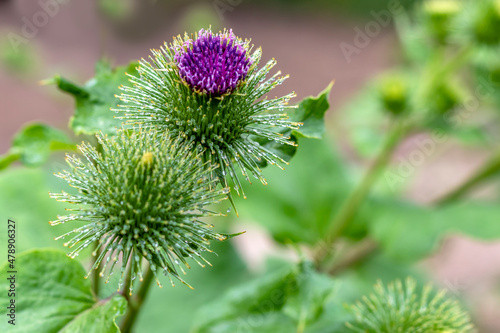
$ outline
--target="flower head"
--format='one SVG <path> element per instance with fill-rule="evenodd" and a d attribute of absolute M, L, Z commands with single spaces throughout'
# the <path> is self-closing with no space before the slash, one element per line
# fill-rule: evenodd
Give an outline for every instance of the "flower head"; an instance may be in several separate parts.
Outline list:
<path fill-rule="evenodd" d="M 234 164 L 239 168 L 243 176 L 249 181 L 249 175 L 253 175 L 266 185 L 266 181 L 262 175 L 260 165 L 267 163 L 280 166 L 288 163 L 270 148 L 270 143 L 296 146 L 296 143 L 283 133 L 290 128 L 297 129 L 301 124 L 289 120 L 285 110 L 290 99 L 296 95 L 292 93 L 275 99 L 262 98 L 272 89 L 283 82 L 288 76 L 280 76 L 279 72 L 270 78 L 265 78 L 276 62 L 274 58 L 260 69 L 257 68 L 262 53 L 260 48 L 250 54 L 251 47 L 248 41 L 243 41 L 235 36 L 230 30 L 214 34 L 209 30 L 203 30 L 198 34 L 174 38 L 173 44 L 167 44 L 159 50 L 153 50 L 149 61 L 141 60 L 138 69 L 139 77 L 130 76 L 133 86 L 120 87 L 124 91 L 120 97 L 123 103 L 114 111 L 124 112 L 122 118 L 130 124 L 156 128 L 169 131 L 171 135 L 193 143 L 210 167 L 214 167 L 213 178 L 218 178 L 223 187 L 228 187 L 227 177 L 233 180 L 234 189 L 238 192 L 241 187 Z"/>
<path fill-rule="evenodd" d="M 223 33 L 214 34 L 210 31 L 206 31 L 202 29 L 195 40 L 187 40 L 176 46 L 174 59 L 179 71 L 180 76 L 193 90 L 214 96 L 219 96 L 227 93 L 235 89 L 240 82 L 246 78 L 251 65 L 251 61 L 244 44 L 235 37 L 231 30 Z"/>
<path fill-rule="evenodd" d="M 371 333 L 380 332 L 409 333 L 442 332 L 475 332 L 474 328 L 467 313 L 463 311 L 456 300 L 447 299 L 444 291 L 434 294 L 431 286 L 426 284 L 421 293 L 416 291 L 416 281 L 408 277 L 404 285 L 399 279 L 385 287 L 380 281 L 375 287 L 375 292 L 364 298 L 351 308 L 356 320 L 356 324 L 347 323 L 347 326 L 355 332 Z"/>
<path fill-rule="evenodd" d="M 180 280 L 177 269 L 183 270 L 181 263 L 189 267 L 186 259 L 190 258 L 201 265 L 206 261 L 202 256 L 202 251 L 209 251 L 209 240 L 225 240 L 228 236 L 212 232 L 199 218 L 213 214 L 206 206 L 224 199 L 228 189 L 210 190 L 215 186 L 209 177 L 210 169 L 203 166 L 200 155 L 194 152 L 191 146 L 182 144 L 178 140 L 171 140 L 167 134 L 139 129 L 135 131 L 121 131 L 111 138 L 101 134 L 97 136 L 103 150 L 100 154 L 95 148 L 84 143 L 79 148 L 86 161 L 74 156 L 68 156 L 67 161 L 72 170 L 57 174 L 78 190 L 78 194 L 60 193 L 51 193 L 54 199 L 79 205 L 70 215 L 60 216 L 52 224 L 84 222 L 81 226 L 60 237 L 74 236 L 64 245 L 74 249 L 68 256 L 75 257 L 82 250 L 97 241 L 100 254 L 91 270 L 103 265 L 101 277 L 110 263 L 108 279 L 117 263 L 121 261 L 121 274 L 119 289 L 122 285 L 127 264 L 131 267 L 130 282 L 138 274 L 142 281 L 141 264 L 143 258 L 148 261 L 155 276 L 161 272 L 168 276 L 172 282 L 171 276 Z"/>

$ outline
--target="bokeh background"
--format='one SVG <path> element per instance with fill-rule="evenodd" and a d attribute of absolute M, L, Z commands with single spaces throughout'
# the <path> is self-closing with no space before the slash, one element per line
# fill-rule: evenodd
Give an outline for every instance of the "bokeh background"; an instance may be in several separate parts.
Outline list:
<path fill-rule="evenodd" d="M 1 0 L 0 5 L 0 153 L 7 152 L 16 131 L 26 123 L 40 121 L 65 130 L 73 110 L 73 98 L 60 93 L 54 86 L 43 85 L 39 82 L 58 74 L 81 84 L 93 76 L 95 63 L 104 56 L 115 65 L 124 65 L 148 55 L 149 49 L 158 47 L 184 31 L 193 31 L 211 25 L 213 29 L 231 28 L 239 36 L 252 39 L 253 44 L 263 47 L 263 59 L 277 58 L 280 71 L 290 74 L 290 79 L 272 94 L 280 95 L 292 90 L 298 94 L 296 101 L 310 95 L 315 95 L 335 79 L 335 83 L 330 98 L 331 108 L 327 115 L 328 139 L 354 167 L 362 167 L 366 160 L 352 148 L 348 139 L 349 132 L 356 129 L 346 126 L 344 105 L 369 81 L 400 62 L 398 43 L 392 24 L 384 28 L 349 62 L 340 48 L 342 42 L 352 43 L 358 28 L 373 20 L 373 13 L 387 9 L 390 1 L 376 0 L 309 0 L 198 0 L 74 0 L 58 1 L 46 23 L 16 47 L 12 42 L 12 33 L 23 36 L 23 27 L 45 8 L 41 5 L 51 1 L 15 0 Z M 453 236 L 446 239 L 437 253 L 419 264 L 431 275 L 436 283 L 465 299 L 481 332 L 500 332 L 500 242 L 481 242 L 462 236 Z M 472 174 L 487 158 L 487 149 L 467 149 L 452 140 L 439 146 L 438 152 L 424 162 L 409 181 L 403 195 L 418 203 L 429 203 Z M 228 267 L 228 273 L 244 269 L 238 265 L 247 265 L 254 274 L 263 269 L 265 258 L 270 254 L 286 257 L 292 255 L 285 249 L 276 247 L 262 228 L 241 217 L 237 230 L 247 230 L 246 236 L 234 239 L 237 252 L 223 255 L 243 258 L 235 267 Z M 159 293 L 152 297 L 149 307 L 141 317 L 138 332 L 157 331 L 146 327 L 157 316 L 165 316 L 162 305 L 166 295 Z M 184 299 L 179 309 L 169 310 L 171 317 L 185 318 L 183 314 L 203 298 L 177 290 L 171 300 Z M 395 160 L 414 147 L 414 138 L 409 138 L 396 153 Z M 479 198 L 487 198 L 494 190 L 486 185 L 473 195 Z M 236 274 L 227 281 L 214 281 L 218 286 L 243 280 L 245 276 Z M 1 188 L 3 200 L 15 194 L 16 186 Z M 413 1 L 401 1 L 405 7 L 411 8 Z M 25 202 L 26 209 L 30 210 L 30 202 Z M 181 332 L 184 326 L 175 324 Z"/>

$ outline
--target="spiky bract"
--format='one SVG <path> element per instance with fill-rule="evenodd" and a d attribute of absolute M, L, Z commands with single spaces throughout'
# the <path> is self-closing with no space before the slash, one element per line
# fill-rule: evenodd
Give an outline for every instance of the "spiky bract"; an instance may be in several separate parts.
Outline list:
<path fill-rule="evenodd" d="M 116 136 L 110 137 L 98 133 L 97 137 L 102 148 L 102 154 L 86 143 L 78 146 L 86 161 L 74 156 L 67 156 L 67 161 L 72 170 L 57 174 L 78 190 L 78 194 L 60 193 L 50 195 L 59 201 L 77 204 L 78 208 L 70 209 L 71 215 L 61 216 L 50 224 L 83 222 L 83 225 L 60 237 L 74 236 L 64 245 L 74 249 L 69 255 L 74 258 L 83 249 L 98 241 L 98 247 L 94 254 L 99 253 L 92 270 L 102 264 L 101 277 L 110 263 L 107 282 L 116 264 L 121 261 L 120 289 L 123 283 L 126 267 L 130 264 L 131 273 L 126 282 L 130 284 L 130 293 L 133 287 L 131 281 L 138 274 L 142 281 L 142 257 L 148 261 L 158 283 L 158 275 L 161 271 L 172 280 L 171 275 L 184 282 L 178 275 L 177 266 L 184 273 L 181 263 L 189 267 L 186 258 L 190 258 L 203 266 L 202 262 L 207 262 L 200 253 L 209 250 L 209 240 L 224 240 L 228 236 L 212 232 L 199 218 L 216 214 L 205 207 L 226 198 L 227 189 L 213 190 L 215 186 L 209 176 L 211 169 L 203 165 L 200 154 L 195 152 L 190 145 L 181 144 L 179 139 L 171 140 L 166 132 L 162 133 L 138 129 L 134 131 L 120 130 Z"/>
<path fill-rule="evenodd" d="M 260 47 L 248 57 L 251 65 L 245 80 L 238 84 L 235 89 L 221 96 L 214 96 L 194 89 L 180 77 L 178 66 L 176 65 L 175 54 L 186 45 L 195 42 L 199 36 L 186 34 L 184 38 L 176 37 L 171 45 L 166 44 L 159 50 L 153 50 L 149 61 L 141 60 L 138 69 L 139 77 L 131 77 L 132 86 L 121 87 L 123 92 L 120 98 L 124 103 L 116 110 L 126 113 L 121 119 L 126 119 L 128 123 L 167 130 L 174 136 L 179 136 L 194 144 L 200 151 L 204 152 L 204 160 L 219 166 L 216 173 L 224 187 L 227 186 L 227 176 L 232 179 L 236 192 L 241 188 L 233 163 L 237 164 L 243 175 L 249 181 L 249 173 L 266 185 L 258 162 L 263 161 L 273 165 L 287 164 L 287 162 L 262 144 L 271 141 L 288 145 L 297 145 L 279 131 L 288 128 L 296 129 L 301 124 L 289 121 L 283 109 L 290 108 L 288 101 L 296 95 L 293 93 L 274 99 L 261 98 L 267 93 L 286 79 L 278 73 L 266 80 L 266 76 L 276 63 L 274 59 L 270 61 L 261 69 L 257 69 L 262 53 Z M 249 42 L 235 38 L 235 42 L 245 50 L 246 54 L 250 54 Z"/>
<path fill-rule="evenodd" d="M 430 284 L 426 285 L 421 293 L 417 292 L 415 280 L 408 278 L 404 284 L 399 279 L 385 287 L 380 281 L 376 284 L 374 293 L 367 297 L 363 297 L 362 301 L 351 307 L 357 322 L 353 324 L 348 322 L 347 326 L 356 332 L 365 333 L 461 333 L 474 332 L 474 328 L 467 313 L 463 311 L 456 300 L 448 299 L 444 290 L 434 295 Z"/>

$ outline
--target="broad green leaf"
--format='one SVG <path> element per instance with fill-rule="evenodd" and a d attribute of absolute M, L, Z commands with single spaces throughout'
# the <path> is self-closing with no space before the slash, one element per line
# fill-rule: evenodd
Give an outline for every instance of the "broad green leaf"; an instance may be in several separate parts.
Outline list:
<path fill-rule="evenodd" d="M 437 241 L 439 236 L 435 216 L 428 210 L 411 204 L 403 203 L 384 204 L 370 205 L 370 209 L 373 213 L 373 218 L 369 223 L 368 227 L 370 231 L 370 235 L 377 240 L 387 255 L 398 260 L 416 260 L 422 258 L 433 251 L 437 245 Z"/>
<path fill-rule="evenodd" d="M 0 170 L 5 168 L 14 161 L 19 160 L 25 165 L 30 166 L 39 166 L 47 161 L 52 151 L 61 150 L 73 150 L 77 148 L 72 141 L 66 134 L 59 130 L 44 124 L 38 123 L 34 123 L 25 126 L 14 136 L 12 146 L 7 154 L 0 157 Z"/>
<path fill-rule="evenodd" d="M 71 230 L 76 227 L 77 223 L 73 224 L 69 223 L 57 226 L 50 226 L 49 221 L 56 219 L 57 215 L 65 213 L 65 205 L 49 197 L 49 191 L 61 190 L 72 191 L 65 182 L 55 177 L 50 171 L 39 168 L 21 168 L 11 168 L 0 174 L 0 217 L 1 221 L 14 220 L 17 226 L 16 245 L 18 251 L 24 251 L 30 249 L 44 247 L 52 247 L 64 249 L 62 245 L 63 241 L 54 241 L 54 238 Z M 7 242 L 7 234 L 2 232 L 0 236 L 0 242 Z"/>
<path fill-rule="evenodd" d="M 384 255 L 375 253 L 340 273 L 334 278 L 316 272 L 309 263 L 294 264 L 273 260 L 268 270 L 263 274 L 231 288 L 204 306 L 194 315 L 195 321 L 191 333 L 209 333 L 244 332 L 253 333 L 270 332 L 287 333 L 292 332 L 315 333 L 341 333 L 350 332 L 344 324 L 353 318 L 345 305 L 353 302 L 369 292 L 376 281 L 380 280 L 384 282 L 409 276 L 413 276 L 421 280 L 407 265 L 396 262 Z"/>
<path fill-rule="evenodd" d="M 302 138 L 300 142 L 300 148 L 291 164 L 283 171 L 275 167 L 268 168 L 263 172 L 269 184 L 263 187 L 259 182 L 246 187 L 245 191 L 249 199 L 236 198 L 236 204 L 241 215 L 251 219 L 266 228 L 276 240 L 283 243 L 296 242 L 315 244 L 319 240 L 323 239 L 335 214 L 344 202 L 351 189 L 350 175 L 343 164 L 341 159 L 327 140 L 314 140 Z"/>
<path fill-rule="evenodd" d="M 496 204 L 466 202 L 457 204 L 453 204 L 440 208 L 426 208 L 407 203 L 390 202 L 370 204 L 373 219 L 369 223 L 370 234 L 379 242 L 385 252 L 394 259 L 406 261 L 412 261 L 420 259 L 436 251 L 440 243 L 446 236 L 459 234 L 482 240 L 496 240 L 500 238 L 500 224 L 498 220 L 500 209 Z"/>
<path fill-rule="evenodd" d="M 324 116 L 329 107 L 328 99 L 333 82 L 318 95 L 315 97 L 310 96 L 303 99 L 298 105 L 297 109 L 288 112 L 291 121 L 304 123 L 298 130 L 291 130 L 289 129 L 281 131 L 282 135 L 288 136 L 297 144 L 299 137 L 319 139 L 324 138 L 325 128 Z M 279 156 L 286 161 L 290 161 L 295 154 L 298 148 L 297 147 L 278 143 L 264 139 L 256 139 L 259 143 Z M 260 163 L 263 167 L 268 164 L 264 161 Z"/>
<path fill-rule="evenodd" d="M 299 276 L 297 283 L 297 292 L 290 296 L 283 308 L 283 312 L 291 318 L 298 318 L 298 326 L 308 327 L 319 319 L 325 311 L 325 306 L 330 300 L 336 290 L 333 279 L 329 276 L 316 273 L 313 267 L 307 264 L 303 264 L 302 271 Z"/>
<path fill-rule="evenodd" d="M 174 288 L 169 284 L 167 279 L 163 279 L 164 285 L 161 289 L 155 285 L 151 286 L 149 294 L 135 326 L 135 333 L 164 332 L 189 332 L 198 309 L 215 299 L 219 298 L 229 288 L 243 282 L 249 275 L 244 264 L 238 256 L 230 241 L 211 243 L 211 248 L 216 254 L 204 256 L 212 265 L 203 268 L 193 262 L 184 279 L 196 289 L 192 290 L 180 283 L 176 283 Z M 116 285 L 113 281 L 103 287 L 105 294 L 114 291 Z M 214 221 L 219 230 L 221 224 Z"/>
<path fill-rule="evenodd" d="M 269 272 L 261 277 L 232 289 L 216 301 L 205 306 L 196 317 L 197 321 L 192 332 L 201 333 L 215 332 L 219 333 L 232 332 L 276 332 L 280 333 L 293 332 L 338 332 L 335 328 L 343 327 L 343 321 L 337 322 L 332 322 L 331 313 L 325 311 L 329 303 L 334 302 L 334 297 L 338 289 L 335 281 L 330 277 L 316 273 L 309 263 L 302 263 L 296 266 Z M 308 329 L 324 319 L 329 321 L 328 330 Z M 333 318 L 343 320 L 343 316 Z"/>
<path fill-rule="evenodd" d="M 203 308 L 199 314 L 193 332 L 202 333 L 216 332 L 220 333 L 240 331 L 245 332 L 297 332 L 299 327 L 305 332 L 314 332 L 306 328 L 311 325 L 326 318 L 325 305 L 332 300 L 334 295 L 337 290 L 335 281 L 330 277 L 316 273 L 309 263 L 302 263 L 297 266 L 275 269 L 261 277 L 232 289 L 221 298 Z"/>
<path fill-rule="evenodd" d="M 89 280 L 84 279 L 85 271 L 80 263 L 67 257 L 63 252 L 47 249 L 29 251 L 16 256 L 14 267 L 10 267 L 10 263 L 5 263 L 0 271 L 5 272 L 15 270 L 16 287 L 15 294 L 16 316 L 16 325 L 12 326 L 4 319 L 0 323 L 0 331 L 13 333 L 78 332 L 70 328 L 82 328 L 81 332 L 119 332 L 115 330 L 93 330 L 89 327 L 114 327 L 114 318 L 122 312 L 124 301 L 119 299 L 112 300 L 110 305 L 98 304 L 94 307 L 96 301 L 92 293 Z M 11 282 L 5 278 L 0 281 L 0 289 L 4 291 L 8 290 Z M 10 302 L 6 292 L 2 292 L 0 298 L 2 305 Z M 7 307 L 2 307 L 1 313 L 2 318 L 6 318 Z M 109 325 L 104 325 L 104 321 L 109 321 Z"/>
<path fill-rule="evenodd" d="M 299 104 L 297 109 L 290 115 L 290 120 L 303 123 L 303 125 L 296 130 L 291 131 L 293 135 L 298 138 L 303 137 L 307 138 L 322 139 L 325 133 L 325 124 L 324 117 L 325 113 L 329 108 L 329 101 L 328 101 L 333 82 L 332 82 L 317 96 L 304 98 Z"/>
<path fill-rule="evenodd" d="M 126 73 L 133 75 L 137 75 L 136 67 L 138 63 L 132 63 L 127 66 L 117 67 L 113 70 L 108 63 L 104 61 L 100 61 L 96 65 L 95 77 L 90 80 L 84 85 L 80 86 L 58 76 L 46 81 L 46 83 L 56 83 L 59 89 L 72 95 L 75 99 L 75 113 L 70 122 L 70 127 L 74 130 L 76 134 L 94 134 L 100 131 L 107 134 L 114 134 L 118 126 L 120 128 L 122 121 L 114 118 L 115 113 L 109 109 L 113 108 L 117 105 L 118 99 L 114 96 L 120 93 L 119 86 L 128 83 L 128 77 Z"/>
<path fill-rule="evenodd" d="M 115 321 L 116 317 L 124 315 L 127 308 L 127 301 L 122 295 L 115 295 L 110 299 L 96 303 L 93 307 L 81 313 L 60 331 L 62 333 L 72 333 L 76 332 L 95 333 L 119 333 L 120 331 Z"/>

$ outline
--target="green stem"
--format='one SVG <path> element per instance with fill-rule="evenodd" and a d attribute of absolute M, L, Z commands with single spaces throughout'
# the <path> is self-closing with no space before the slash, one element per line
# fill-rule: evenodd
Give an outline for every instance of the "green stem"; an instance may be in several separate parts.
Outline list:
<path fill-rule="evenodd" d="M 298 324 L 296 333 L 302 333 L 305 331 L 306 325 L 306 319 L 307 310 L 309 309 L 305 309 L 304 307 L 302 308 L 301 309 L 300 316 Z"/>
<path fill-rule="evenodd" d="M 367 241 L 361 244 L 358 250 L 349 257 L 333 266 L 329 266 L 332 248 L 334 244 L 340 237 L 354 217 L 360 206 L 363 203 L 371 188 L 378 178 L 380 172 L 388 163 L 397 144 L 408 128 L 401 123 L 394 126 L 383 148 L 365 175 L 361 182 L 355 190 L 349 197 L 344 205 L 333 221 L 331 230 L 328 237 L 322 245 L 320 249 L 316 251 L 315 259 L 317 264 L 323 266 L 331 274 L 335 274 L 339 271 L 361 260 L 372 253 L 376 249 L 377 245 L 371 241 Z M 449 59 L 437 70 L 432 66 L 432 71 L 426 75 L 427 79 L 423 87 L 433 87 L 435 82 L 449 75 L 462 66 L 468 59 L 473 49 L 470 45 L 466 45 L 456 53 Z M 454 200 L 460 197 L 478 183 L 499 171 L 500 171 L 500 154 L 494 158 L 474 177 L 461 186 L 455 191 L 441 200 L 440 204 Z M 438 54 L 437 60 L 441 61 L 444 60 L 443 54 Z"/>
<path fill-rule="evenodd" d="M 444 65 L 441 70 L 435 73 L 437 79 L 445 77 L 459 68 L 467 61 L 471 53 L 474 49 L 472 44 L 468 44 L 461 49 L 450 59 Z"/>
<path fill-rule="evenodd" d="M 351 194 L 346 201 L 332 223 L 332 227 L 326 239 L 326 244 L 323 244 L 321 250 L 318 251 L 316 256 L 317 262 L 322 262 L 328 255 L 332 246 L 339 238 L 352 221 L 361 205 L 369 193 L 372 187 L 378 178 L 382 169 L 388 164 L 393 152 L 406 130 L 406 128 L 400 120 L 393 124 L 391 131 L 382 149 L 364 176 L 362 180 L 355 190 Z"/>
<path fill-rule="evenodd" d="M 0 156 L 0 170 L 7 168 L 9 165 L 16 161 L 20 159 L 20 154 L 8 152 L 2 156 Z"/>
<path fill-rule="evenodd" d="M 497 175 L 500 171 L 500 153 L 497 153 L 481 168 L 471 177 L 461 185 L 455 189 L 451 192 L 442 197 L 435 202 L 436 205 L 445 205 L 453 202 L 461 198 L 466 194 L 472 189 L 492 176 Z"/>
<path fill-rule="evenodd" d="M 149 265 L 143 280 L 140 288 L 135 298 L 129 300 L 129 308 L 127 313 L 122 323 L 121 328 L 121 333 L 130 333 L 133 326 L 135 322 L 146 297 L 152 281 L 153 281 L 154 275 Z"/>
<path fill-rule="evenodd" d="M 355 264 L 361 261 L 376 251 L 378 246 L 376 242 L 368 238 L 364 239 L 350 249 L 341 259 L 335 262 L 327 270 L 328 275 L 336 275 L 345 269 L 350 267 Z"/>

